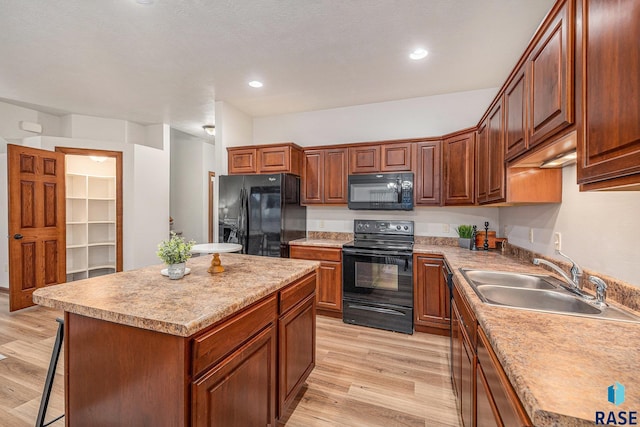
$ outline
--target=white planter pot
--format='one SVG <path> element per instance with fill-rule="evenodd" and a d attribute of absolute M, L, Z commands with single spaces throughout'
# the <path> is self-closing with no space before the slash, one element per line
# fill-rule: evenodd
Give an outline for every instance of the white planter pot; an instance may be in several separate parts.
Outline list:
<path fill-rule="evenodd" d="M 187 263 L 182 262 L 184 263 L 172 264 L 167 265 L 167 269 L 168 277 L 171 279 L 181 279 L 185 274 L 185 264 Z"/>

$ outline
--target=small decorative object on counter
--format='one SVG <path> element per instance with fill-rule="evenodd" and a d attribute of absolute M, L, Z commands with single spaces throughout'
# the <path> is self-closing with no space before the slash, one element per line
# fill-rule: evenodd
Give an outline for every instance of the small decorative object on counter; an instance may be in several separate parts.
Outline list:
<path fill-rule="evenodd" d="M 167 265 L 167 274 L 170 279 L 181 279 L 185 274 L 185 263 L 191 256 L 191 250 L 195 242 L 191 241 L 186 242 L 182 237 L 178 236 L 175 232 L 171 232 L 171 236 L 170 240 L 162 241 L 158 246 L 157 256 Z"/>
<path fill-rule="evenodd" d="M 472 246 L 471 250 L 474 251 L 478 251 L 476 239 L 477 237 L 477 226 L 475 225 L 473 225 L 472 240 Z"/>
<path fill-rule="evenodd" d="M 471 249 L 471 242 L 473 234 L 473 227 L 470 225 L 461 225 L 457 227 L 456 226 L 455 230 L 459 237 L 459 247 L 467 249 Z"/>
<path fill-rule="evenodd" d="M 489 222 L 487 221 L 484 223 L 485 227 L 485 234 L 483 248 L 486 251 L 488 251 L 489 247 L 488 234 Z"/>

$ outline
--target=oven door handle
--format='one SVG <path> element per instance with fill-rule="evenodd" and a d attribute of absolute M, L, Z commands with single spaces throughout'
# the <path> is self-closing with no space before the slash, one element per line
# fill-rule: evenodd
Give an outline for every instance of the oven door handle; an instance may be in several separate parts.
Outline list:
<path fill-rule="evenodd" d="M 376 307 L 358 304 L 350 304 L 349 302 L 349 307 L 352 308 L 370 311 L 381 313 L 394 315 L 399 316 L 404 316 L 407 314 L 403 312 L 398 310 L 397 310 L 379 307 Z"/>
<path fill-rule="evenodd" d="M 389 251 L 385 250 L 386 251 L 368 249 L 354 248 L 343 248 L 342 250 L 344 254 L 353 255 L 370 255 L 383 257 L 387 256 L 408 257 L 412 257 L 412 252 L 393 251 Z"/>

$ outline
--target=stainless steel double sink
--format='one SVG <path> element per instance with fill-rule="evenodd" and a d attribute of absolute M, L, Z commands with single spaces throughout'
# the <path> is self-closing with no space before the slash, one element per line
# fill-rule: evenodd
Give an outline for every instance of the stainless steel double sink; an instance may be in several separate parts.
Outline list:
<path fill-rule="evenodd" d="M 612 306 L 604 307 L 599 307 L 578 296 L 564 288 L 561 281 L 553 276 L 470 269 L 459 269 L 463 275 L 481 300 L 486 304 L 537 311 L 632 322 L 640 322 L 640 317 Z"/>

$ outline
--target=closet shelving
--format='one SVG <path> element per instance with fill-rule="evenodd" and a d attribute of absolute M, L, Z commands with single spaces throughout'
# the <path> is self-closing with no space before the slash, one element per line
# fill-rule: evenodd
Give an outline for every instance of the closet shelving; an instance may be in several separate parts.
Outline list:
<path fill-rule="evenodd" d="M 66 180 L 66 186 L 67 274 L 67 281 L 72 281 L 114 273 L 116 269 L 116 187 L 115 167 L 113 176 L 104 173 L 106 168 L 102 167 L 99 173 L 79 173 L 67 167 Z"/>

